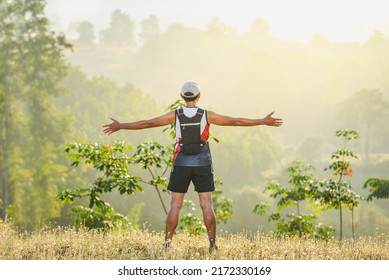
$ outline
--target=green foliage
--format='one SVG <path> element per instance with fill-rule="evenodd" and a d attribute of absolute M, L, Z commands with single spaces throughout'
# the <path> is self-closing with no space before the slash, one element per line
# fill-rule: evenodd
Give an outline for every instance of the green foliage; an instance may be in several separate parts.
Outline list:
<path fill-rule="evenodd" d="M 318 239 L 324 240 L 328 240 L 332 238 L 333 238 L 335 232 L 335 228 L 331 227 L 333 226 L 328 226 L 321 223 L 319 223 L 315 225 L 314 237 Z"/>
<path fill-rule="evenodd" d="M 324 210 L 329 210 L 334 209 L 339 210 L 344 207 L 350 208 L 348 209 L 351 210 L 358 206 L 361 196 L 352 190 L 351 185 L 346 181 L 340 180 L 342 181 L 330 179 L 328 180 L 317 180 L 311 187 L 311 191 L 314 196 L 315 201 L 318 202 L 320 207 Z"/>
<path fill-rule="evenodd" d="M 276 230 L 274 235 L 281 236 L 285 236 L 312 237 L 323 240 L 329 240 L 333 235 L 335 231 L 334 227 L 323 225 L 322 223 L 314 224 L 313 221 L 316 220 L 316 216 L 312 214 L 308 215 L 297 215 L 293 213 L 289 213 L 282 217 L 280 212 L 274 212 L 268 216 L 268 222 L 275 222 Z M 266 213 L 265 209 L 266 205 L 261 204 L 257 204 L 252 212 L 256 214 L 262 215 Z"/>
<path fill-rule="evenodd" d="M 180 223 L 179 228 L 181 230 L 187 230 L 191 234 L 197 235 L 206 231 L 206 229 L 201 220 L 201 219 L 196 216 L 197 211 L 196 206 L 194 202 L 190 200 L 184 200 L 183 206 L 185 210 L 184 215 L 180 218 L 179 223 Z M 216 219 L 217 224 L 223 223 L 226 224 L 231 218 L 233 214 L 233 201 L 223 196 L 223 190 L 217 189 L 212 193 L 212 198 L 213 208 L 215 213 Z M 222 184 L 222 182 L 216 179 L 214 184 Z"/>
<path fill-rule="evenodd" d="M 269 205 L 263 202 L 259 202 L 261 203 L 256 204 L 253 210 L 252 209 L 252 213 L 259 215 L 263 215 L 266 214 L 266 208 L 270 206 Z"/>
<path fill-rule="evenodd" d="M 286 169 L 289 174 L 289 184 L 294 188 L 290 189 L 286 188 L 276 181 L 267 182 L 266 186 L 265 191 L 272 191 L 270 197 L 274 198 L 281 197 L 278 203 L 279 210 L 281 210 L 288 206 L 295 205 L 297 208 L 297 212 L 299 215 L 299 202 L 309 199 L 309 192 L 308 185 L 312 180 L 313 176 L 311 172 L 314 168 L 312 166 L 301 161 L 295 161 L 291 166 Z"/>
<path fill-rule="evenodd" d="M 336 137 L 344 137 L 344 147 L 332 153 L 331 158 L 333 161 L 325 170 L 333 170 L 333 177 L 338 177 L 337 181 L 330 179 L 326 181 L 318 181 L 321 191 L 317 192 L 318 188 L 313 188 L 315 191 L 315 198 L 320 200 L 325 207 L 334 207 L 335 209 L 339 209 L 343 206 L 347 206 L 351 209 L 358 205 L 358 198 L 361 197 L 352 191 L 350 182 L 343 181 L 343 176 L 351 177 L 352 173 L 351 164 L 348 159 L 351 158 L 357 159 L 357 156 L 351 151 L 347 147 L 349 141 L 355 139 L 360 139 L 359 135 L 355 130 L 344 129 L 336 131 Z"/>
<path fill-rule="evenodd" d="M 293 213 L 286 215 L 286 219 L 282 217 L 279 213 L 274 213 L 269 216 L 269 221 L 274 221 L 276 225 L 277 230 L 275 235 L 281 236 L 285 236 L 314 237 L 318 239 L 325 240 L 329 240 L 332 236 L 335 230 L 330 226 L 325 226 L 321 224 L 314 225 L 313 222 L 317 217 L 314 215 L 297 215 Z"/>
<path fill-rule="evenodd" d="M 369 188 L 370 193 L 368 197 L 367 198 L 368 201 L 370 201 L 374 198 L 377 199 L 388 199 L 389 197 L 389 181 L 388 179 L 376 178 L 370 178 L 364 183 L 363 188 Z"/>
<path fill-rule="evenodd" d="M 126 152 L 133 148 L 124 144 L 124 142 L 117 142 L 112 145 L 84 144 L 72 144 L 67 147 L 65 152 L 69 154 L 69 157 L 72 161 L 72 166 L 78 166 L 81 160 L 84 160 L 86 164 L 92 165 L 94 169 L 101 171 L 103 175 L 95 180 L 92 186 L 87 191 L 83 190 L 76 191 L 72 188 L 69 192 L 65 191 L 60 194 L 59 197 L 62 201 L 72 201 L 75 197 L 88 196 L 89 198 L 89 207 L 91 208 L 95 205 L 99 206 L 103 204 L 100 200 L 101 194 L 117 189 L 122 194 L 133 194 L 138 191 L 142 191 L 144 189 L 140 186 L 141 178 L 134 176 L 128 174 L 129 165 L 132 163 L 132 159 Z"/>
<path fill-rule="evenodd" d="M 270 191 L 270 197 L 275 199 L 279 198 L 277 205 L 279 210 L 269 215 L 268 220 L 270 222 L 275 222 L 276 230 L 276 235 L 301 236 L 314 236 L 317 238 L 326 240 L 330 238 L 330 234 L 333 230 L 329 227 L 324 227 L 321 225 L 314 225 L 313 221 L 317 218 L 312 214 L 300 214 L 300 203 L 307 200 L 313 200 L 310 185 L 314 179 L 311 172 L 313 168 L 312 166 L 301 161 L 294 161 L 291 166 L 286 169 L 289 174 L 289 183 L 292 187 L 286 187 L 277 181 L 267 181 L 265 191 Z M 262 202 L 257 204 L 256 204 L 252 212 L 258 215 L 262 215 L 266 214 L 266 208 L 269 206 Z M 296 207 L 297 214 L 291 213 L 286 214 L 285 217 L 281 215 L 281 211 L 289 206 Z"/>
<path fill-rule="evenodd" d="M 112 14 L 109 28 L 100 32 L 100 41 L 108 45 L 118 45 L 134 47 L 136 44 L 134 37 L 134 33 L 135 27 L 134 23 L 129 16 L 120 10 L 115 10 Z"/>
<path fill-rule="evenodd" d="M 72 162 L 71 165 L 78 167 L 82 160 L 85 164 L 90 165 L 95 169 L 103 173 L 97 178 L 89 188 L 73 188 L 65 190 L 58 194 L 58 199 L 63 203 L 73 204 L 77 198 L 87 197 L 89 200 L 89 208 L 78 206 L 71 209 L 71 214 L 75 217 L 74 221 L 75 225 L 84 225 L 88 227 L 94 227 L 101 228 L 103 224 L 110 228 L 123 222 L 123 217 L 115 213 L 112 207 L 101 199 L 102 194 L 116 190 L 121 194 L 126 194 L 130 195 L 143 190 L 141 184 L 142 178 L 134 176 L 128 174 L 129 166 L 133 161 L 132 157 L 127 154 L 133 147 L 124 144 L 124 142 L 116 142 L 112 145 L 84 144 L 70 144 L 65 150 Z"/>
<path fill-rule="evenodd" d="M 201 220 L 194 214 L 195 210 L 196 212 L 195 205 L 192 200 L 184 200 L 183 207 L 186 209 L 184 214 L 182 216 L 179 221 L 179 229 L 188 231 L 189 234 L 196 235 L 206 232 L 206 228 L 203 224 Z"/>
<path fill-rule="evenodd" d="M 55 109 L 55 98 L 64 92 L 64 88 L 59 83 L 67 73 L 67 66 L 63 59 L 64 53 L 72 48 L 67 42 L 63 34 L 57 34 L 50 29 L 50 24 L 44 13 L 46 1 L 40 0 L 0 1 L 0 141 L 0 171 L 2 175 L 0 181 L 0 191 L 3 201 L 3 210 L 0 215 L 2 219 L 7 217 L 6 213 L 10 213 L 13 220 L 19 225 L 25 227 L 31 227 L 35 225 L 41 225 L 59 216 L 60 212 L 59 204 L 55 199 L 60 182 L 66 175 L 67 168 L 62 164 L 63 159 L 58 148 L 64 145 L 64 137 L 69 131 L 69 117 Z"/>
<path fill-rule="evenodd" d="M 358 157 L 350 150 L 347 147 L 348 142 L 351 140 L 360 138 L 359 134 L 354 130 L 344 129 L 336 131 L 336 137 L 344 137 L 344 147 L 333 152 L 331 156 L 331 160 L 335 160 L 324 170 L 334 170 L 333 176 L 335 177 L 339 176 L 339 180 L 342 180 L 343 175 L 351 177 L 352 173 L 351 165 L 347 158 L 352 158 L 357 159 Z"/>
<path fill-rule="evenodd" d="M 109 230 L 119 228 L 130 225 L 126 217 L 120 214 L 116 213 L 112 207 L 107 203 L 101 203 L 99 206 L 93 209 L 80 206 L 76 206 L 70 209 L 70 214 L 74 219 L 74 225 L 78 227 L 84 227 L 96 229 Z"/>
<path fill-rule="evenodd" d="M 100 218 L 116 218 L 116 215 L 99 215 L 102 213 L 112 213 L 106 211 L 107 205 L 101 198 L 104 193 L 108 193 L 113 191 L 117 191 L 122 195 L 124 194 L 131 195 L 143 190 L 142 184 L 153 186 L 156 190 L 159 196 L 162 205 L 166 213 L 167 212 L 159 190 L 161 188 L 165 191 L 167 188 L 167 178 L 164 176 L 171 164 L 171 153 L 169 149 L 155 142 L 148 142 L 138 145 L 134 153 L 130 156 L 129 152 L 133 150 L 132 146 L 126 144 L 122 141 L 118 141 L 111 145 L 87 144 L 69 144 L 65 151 L 71 161 L 71 165 L 77 167 L 82 163 L 92 167 L 101 173 L 101 176 L 94 180 L 91 186 L 87 188 L 70 188 L 59 193 L 57 197 L 62 203 L 72 204 L 78 199 L 85 197 L 89 200 L 89 208 L 87 209 L 77 207 L 76 210 L 72 210 L 73 215 L 77 211 L 88 211 L 92 213 L 97 212 L 99 219 L 93 219 L 90 221 L 100 221 Z M 139 165 L 144 169 L 148 170 L 151 176 L 150 181 L 138 176 L 130 175 L 130 165 Z M 79 220 L 75 220 L 75 224 L 79 225 Z M 85 224 L 90 227 L 91 222 Z M 103 207 L 100 211 L 96 209 Z M 84 214 L 80 216 L 84 219 Z"/>
<path fill-rule="evenodd" d="M 333 170 L 332 176 L 336 178 L 337 176 L 337 180 L 332 179 L 334 178 L 313 181 L 310 185 L 310 191 L 315 200 L 320 203 L 320 205 L 324 210 L 335 209 L 339 210 L 339 216 L 340 240 L 342 240 L 343 230 L 343 216 L 342 209 L 345 207 L 352 211 L 358 206 L 361 196 L 352 190 L 351 184 L 350 180 L 346 181 L 345 182 L 344 177 L 351 177 L 352 173 L 351 164 L 348 158 L 358 158 L 355 154 L 347 148 L 349 141 L 355 139 L 359 139 L 359 134 L 354 130 L 344 129 L 336 131 L 336 136 L 343 138 L 344 142 L 343 148 L 339 149 L 332 153 L 331 158 L 334 161 L 324 170 Z M 354 235 L 354 221 L 352 220 L 353 237 Z"/>
<path fill-rule="evenodd" d="M 139 164 L 142 168 L 153 172 L 154 175 L 158 173 L 154 170 L 150 170 L 153 168 L 163 168 L 162 176 L 164 175 L 168 169 L 172 166 L 172 151 L 171 146 L 165 147 L 157 142 L 149 141 L 144 143 L 137 146 L 133 160 L 135 164 Z"/>
<path fill-rule="evenodd" d="M 219 189 L 217 189 L 212 193 L 212 198 L 213 206 L 216 217 L 217 224 L 219 224 L 222 222 L 225 224 L 230 220 L 233 214 L 233 203 L 232 199 L 229 199 L 223 196 L 223 191 Z"/>

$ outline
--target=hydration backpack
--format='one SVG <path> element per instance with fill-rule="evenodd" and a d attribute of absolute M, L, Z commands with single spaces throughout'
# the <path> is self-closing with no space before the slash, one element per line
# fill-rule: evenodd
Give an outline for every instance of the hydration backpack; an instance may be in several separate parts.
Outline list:
<path fill-rule="evenodd" d="M 179 143 L 182 153 L 189 155 L 195 155 L 200 153 L 204 143 L 201 139 L 201 134 L 200 130 L 202 117 L 204 114 L 204 110 L 199 108 L 195 116 L 190 118 L 184 115 L 183 109 L 177 109 L 176 113 L 180 123 L 181 136 L 181 140 Z"/>

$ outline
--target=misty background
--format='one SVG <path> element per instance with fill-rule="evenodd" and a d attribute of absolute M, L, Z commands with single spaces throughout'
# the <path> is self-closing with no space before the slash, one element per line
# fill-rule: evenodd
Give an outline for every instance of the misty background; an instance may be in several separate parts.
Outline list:
<path fill-rule="evenodd" d="M 286 184 L 288 180 L 285 170 L 293 160 L 303 160 L 315 166 L 315 176 L 331 176 L 323 170 L 331 163 L 330 154 L 343 145 L 335 136 L 335 130 L 346 128 L 357 130 L 362 137 L 350 147 L 360 158 L 353 163 L 352 187 L 363 196 L 368 192 L 361 187 L 367 179 L 373 177 L 388 178 L 389 164 L 388 128 L 389 114 L 389 24 L 385 1 L 362 1 L 355 3 L 349 1 L 337 7 L 333 2 L 298 1 L 294 4 L 276 1 L 273 8 L 262 3 L 255 7 L 255 1 L 210 1 L 209 7 L 204 1 L 167 1 L 165 6 L 159 1 L 86 1 L 69 1 L 49 0 L 45 10 L 54 30 L 64 33 L 74 48 L 63 57 L 71 67 L 63 83 L 67 92 L 56 98 L 56 107 L 69 116 L 70 131 L 64 138 L 67 143 L 78 142 L 108 144 L 120 139 L 134 146 L 148 140 L 169 144 L 172 139 L 159 128 L 143 131 L 120 131 L 111 136 L 103 135 L 102 125 L 109 123 L 109 115 L 124 122 L 157 116 L 166 112 L 166 108 L 178 99 L 181 85 L 188 80 L 195 80 L 200 84 L 202 95 L 198 106 L 226 115 L 255 118 L 261 118 L 274 110 L 275 116 L 285 119 L 281 128 L 256 127 L 250 128 L 222 127 L 211 126 L 211 131 L 221 142 L 211 144 L 216 177 L 225 183 L 218 187 L 234 202 L 232 220 L 219 228 L 230 232 L 273 229 L 265 217 L 256 216 L 252 212 L 255 204 L 261 201 L 273 201 L 263 192 L 266 181 L 276 179 Z M 117 211 L 125 215 L 137 205 L 141 207 L 140 223 L 152 229 L 162 230 L 165 217 L 154 190 L 145 188 L 145 192 L 126 197 L 113 193 L 104 197 Z M 373 234 L 389 230 L 389 209 L 386 201 L 362 202 L 355 212 L 355 225 L 357 234 Z M 87 186 L 97 175 L 86 168 L 82 174 L 67 165 L 64 159 L 62 163 L 68 170 L 57 185 L 58 189 Z M 63 207 L 51 220 L 61 224 L 71 223 L 67 214 L 68 207 Z M 320 220 L 337 228 L 336 211 L 320 215 Z M 191 188 L 186 199 L 192 199 L 200 210 L 196 195 Z M 62 154 L 65 147 L 57 146 L 58 152 Z M 169 201 L 168 193 L 164 193 L 164 200 Z M 324 17 L 317 18 L 321 11 L 325 12 Z"/>

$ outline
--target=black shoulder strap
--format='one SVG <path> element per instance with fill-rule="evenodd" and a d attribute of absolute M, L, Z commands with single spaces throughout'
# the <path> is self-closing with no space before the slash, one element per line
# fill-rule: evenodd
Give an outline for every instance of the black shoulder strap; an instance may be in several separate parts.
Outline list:
<path fill-rule="evenodd" d="M 181 108 L 176 110 L 176 114 L 179 116 L 183 114 L 184 114 L 183 109 Z"/>
<path fill-rule="evenodd" d="M 184 113 L 183 109 L 182 108 L 176 110 L 176 116 L 180 121 L 182 125 L 185 122 L 191 122 L 189 123 L 196 122 L 200 122 L 201 119 L 205 112 L 205 110 L 200 108 L 198 108 L 198 109 L 195 116 L 191 118 L 188 118 Z"/>

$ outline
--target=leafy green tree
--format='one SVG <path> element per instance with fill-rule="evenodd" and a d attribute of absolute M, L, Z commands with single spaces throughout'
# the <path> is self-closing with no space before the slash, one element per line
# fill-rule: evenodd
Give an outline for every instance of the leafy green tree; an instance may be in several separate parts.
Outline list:
<path fill-rule="evenodd" d="M 86 45 L 91 45 L 95 39 L 94 27 L 93 24 L 87 21 L 83 21 L 78 25 L 77 30 L 79 36 L 77 40 L 78 43 Z"/>
<path fill-rule="evenodd" d="M 37 223 L 41 224 L 59 215 L 59 206 L 55 199 L 60 178 L 66 174 L 66 167 L 61 164 L 61 154 L 58 149 L 64 142 L 64 136 L 69 130 L 69 121 L 67 116 L 59 112 L 55 106 L 55 98 L 65 92 L 60 82 L 66 74 L 67 68 L 63 58 L 64 53 L 71 48 L 62 34 L 56 34 L 50 30 L 50 24 L 44 13 L 46 1 L 40 0 L 18 0 L 14 1 L 1 1 L 0 6 L 0 53 L 1 59 L 0 76 L 1 84 L 0 89 L 1 131 L 1 182 L 0 186 L 2 193 L 4 210 L 20 225 L 31 226 Z M 6 217 L 3 211 L 2 218 Z"/>
<path fill-rule="evenodd" d="M 297 215 L 294 213 L 290 213 L 286 214 L 286 219 L 277 212 L 273 212 L 269 217 L 269 221 L 274 221 L 277 229 L 276 234 L 281 235 L 297 236 L 301 237 L 310 236 L 323 240 L 329 240 L 333 235 L 334 231 L 335 231 L 333 227 L 324 225 L 320 223 L 315 225 L 313 222 L 316 218 L 316 216 L 312 214 L 304 215 Z"/>
<path fill-rule="evenodd" d="M 370 178 L 364 182 L 363 188 L 369 188 L 370 194 L 366 199 L 368 200 L 366 201 L 371 201 L 373 198 L 378 199 L 388 199 L 389 197 L 389 179 L 375 178 Z"/>
<path fill-rule="evenodd" d="M 83 197 L 87 197 L 89 201 L 89 209 L 81 208 L 75 208 L 71 213 L 76 216 L 77 211 L 85 212 L 97 211 L 100 218 L 102 213 L 106 213 L 98 208 L 109 208 L 106 202 L 102 200 L 102 195 L 116 190 L 121 194 L 125 194 L 132 195 L 144 189 L 141 184 L 152 186 L 156 189 L 163 209 L 167 213 L 166 207 L 163 200 L 160 189 L 167 190 L 167 179 L 163 176 L 167 171 L 171 161 L 171 152 L 167 150 L 160 144 L 153 142 L 147 142 L 138 146 L 133 156 L 128 154 L 133 148 L 123 142 L 117 142 L 112 145 L 84 144 L 72 144 L 67 147 L 66 151 L 69 155 L 73 166 L 78 166 L 82 160 L 86 165 L 92 165 L 94 169 L 103 173 L 102 176 L 98 177 L 89 188 L 71 188 L 62 192 L 57 196 L 61 202 L 73 204 L 75 200 Z M 150 180 L 144 179 L 138 176 L 130 175 L 130 165 L 139 165 L 144 169 L 148 170 L 151 176 Z M 78 225 L 79 219 L 74 221 Z M 81 213 L 79 216 L 84 217 Z M 113 213 L 110 209 L 109 213 Z"/>
<path fill-rule="evenodd" d="M 343 208 L 347 207 L 348 209 L 352 211 L 352 232 L 354 238 L 354 208 L 358 206 L 360 197 L 357 193 L 352 190 L 350 180 L 347 181 L 343 178 L 352 176 L 351 164 L 349 159 L 356 159 L 357 157 L 352 151 L 348 149 L 348 145 L 349 141 L 360 138 L 358 132 L 354 130 L 344 129 L 336 131 L 336 136 L 344 138 L 344 144 L 342 148 L 335 151 L 331 154 L 332 163 L 324 170 L 331 170 L 333 171 L 331 179 L 317 180 L 313 182 L 310 187 L 310 190 L 315 200 L 319 202 L 323 209 L 334 209 L 339 210 L 339 239 L 342 240 L 343 234 Z"/>
<path fill-rule="evenodd" d="M 232 199 L 229 199 L 224 196 L 223 195 L 223 191 L 219 189 L 217 189 L 213 192 L 212 197 L 213 206 L 214 210 L 217 224 L 219 224 L 223 222 L 225 224 L 232 218 L 233 212 L 233 203 L 234 203 Z M 222 185 L 223 184 L 220 180 L 216 180 L 216 184 Z"/>
<path fill-rule="evenodd" d="M 268 221 L 274 221 L 277 229 L 276 234 L 281 235 L 287 234 L 292 236 L 296 235 L 300 237 L 307 236 L 314 236 L 321 239 L 329 239 L 334 230 L 330 227 L 319 224 L 315 226 L 313 222 L 316 218 L 316 216 L 312 214 L 301 214 L 301 203 L 305 201 L 312 201 L 312 195 L 309 188 L 310 184 L 314 179 L 312 172 L 313 168 L 312 166 L 301 161 L 294 161 L 291 166 L 286 169 L 289 174 L 289 184 L 293 187 L 285 187 L 277 181 L 271 181 L 267 182 L 265 190 L 271 192 L 270 197 L 275 199 L 279 197 L 278 204 L 277 202 L 278 211 L 273 213 L 269 216 Z M 261 215 L 266 214 L 266 209 L 267 205 L 263 203 L 259 203 L 253 208 L 253 213 Z M 281 211 L 289 206 L 292 206 L 296 208 L 296 213 L 288 213 L 285 218 L 281 215 Z"/>
<path fill-rule="evenodd" d="M 120 142 L 112 145 L 73 144 L 69 145 L 66 150 L 72 162 L 72 166 L 78 166 L 82 161 L 93 166 L 93 168 L 102 172 L 102 176 L 97 178 L 89 188 L 71 188 L 61 192 L 57 198 L 63 203 L 73 204 L 75 200 L 83 197 L 87 197 L 90 205 L 86 208 L 81 206 L 73 207 L 70 212 L 75 219 L 73 223 L 77 226 L 82 225 L 99 228 L 105 225 L 111 225 L 115 221 L 123 220 L 124 216 L 117 216 L 111 206 L 101 199 L 102 193 L 111 192 L 116 189 L 122 194 L 133 194 L 144 189 L 140 186 L 141 178 L 129 175 L 128 172 L 129 164 L 131 164 L 131 157 L 126 152 L 132 148 Z"/>
<path fill-rule="evenodd" d="M 115 10 L 111 16 L 111 20 L 109 28 L 100 32 L 100 42 L 109 45 L 114 45 L 132 47 L 136 47 L 135 37 L 134 39 L 135 23 L 131 20 L 129 16 L 120 10 Z"/>
<path fill-rule="evenodd" d="M 70 213 L 74 218 L 74 225 L 82 227 L 92 228 L 99 229 L 108 230 L 125 227 L 131 224 L 127 221 L 126 217 L 121 214 L 115 212 L 114 210 L 108 203 L 104 202 L 94 209 L 86 207 L 80 206 L 76 206 L 70 209 Z"/>
<path fill-rule="evenodd" d="M 158 37 L 162 32 L 159 26 L 159 21 L 157 17 L 152 15 L 149 16 L 149 17 L 141 22 L 141 30 L 140 37 L 144 45 L 145 44 Z"/>
<path fill-rule="evenodd" d="M 6 219 L 6 211 L 11 201 L 11 176 L 14 165 L 11 159 L 16 148 L 15 142 L 18 132 L 16 123 L 21 121 L 20 117 L 17 113 L 21 105 L 21 100 L 23 96 L 23 90 L 22 83 L 24 78 L 24 74 L 21 70 L 22 52 L 19 47 L 25 44 L 25 39 L 20 38 L 20 22 L 23 17 L 22 7 L 23 3 L 19 1 L 12 3 L 2 1 L 0 4 L 0 149 L 0 166 L 1 170 L 0 183 L 0 188 L 3 205 L 1 213 L 1 218 Z"/>

